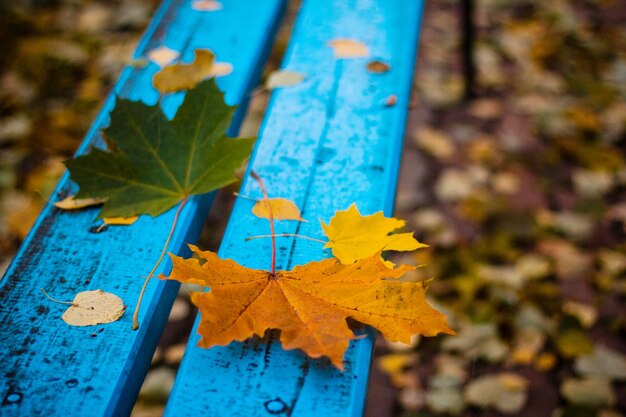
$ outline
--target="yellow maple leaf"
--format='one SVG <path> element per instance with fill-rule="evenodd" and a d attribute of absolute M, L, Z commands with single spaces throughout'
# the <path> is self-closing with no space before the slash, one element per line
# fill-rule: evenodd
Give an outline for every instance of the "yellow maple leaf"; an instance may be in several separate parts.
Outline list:
<path fill-rule="evenodd" d="M 210 292 L 192 293 L 191 300 L 201 311 L 201 319 L 198 330 L 202 337 L 198 345 L 205 348 L 245 340 L 255 335 L 263 336 L 267 329 L 281 329 L 280 341 L 284 349 L 300 349 L 313 358 L 325 356 L 339 369 L 343 369 L 342 359 L 351 339 L 357 338 L 345 320 L 349 317 L 379 330 L 388 340 L 409 343 L 415 333 L 431 336 L 441 332 L 453 334 L 443 315 L 428 305 L 425 299 L 425 287 L 419 283 L 394 281 L 414 267 L 403 265 L 391 270 L 382 263 L 379 253 L 350 265 L 341 264 L 334 258 L 295 267 L 292 271 L 279 271 L 275 274 L 265 271 L 246 268 L 231 260 L 220 259 L 216 254 L 190 245 L 191 250 L 206 262 L 202 264 L 196 259 L 185 259 L 172 255 L 173 268 L 169 277 L 159 277 L 210 287 Z"/>
<path fill-rule="evenodd" d="M 272 211 L 273 216 L 275 220 L 296 220 L 306 222 L 306 220 L 301 217 L 301 213 L 297 205 L 291 200 L 283 198 L 270 198 L 269 201 Z M 252 212 L 256 217 L 269 219 L 269 211 L 267 206 L 267 202 L 263 200 L 258 200 L 253 207 Z"/>
<path fill-rule="evenodd" d="M 160 93 L 165 94 L 193 88 L 206 78 L 222 76 L 232 73 L 233 69 L 232 64 L 225 62 L 216 62 L 214 53 L 207 49 L 196 49 L 194 52 L 194 61 L 190 63 L 180 63 L 171 64 L 163 68 L 154 75 L 153 80 L 153 85 Z"/>
<path fill-rule="evenodd" d="M 386 218 L 382 211 L 368 216 L 362 216 L 354 203 L 346 210 L 337 212 L 327 225 L 321 222 L 322 227 L 329 241 L 324 248 L 331 248 L 333 255 L 345 264 L 350 264 L 360 259 L 367 258 L 378 252 L 390 250 L 399 251 L 410 251 L 429 246 L 416 240 L 411 232 L 391 234 L 391 232 L 403 227 L 406 221 L 394 218 Z"/>

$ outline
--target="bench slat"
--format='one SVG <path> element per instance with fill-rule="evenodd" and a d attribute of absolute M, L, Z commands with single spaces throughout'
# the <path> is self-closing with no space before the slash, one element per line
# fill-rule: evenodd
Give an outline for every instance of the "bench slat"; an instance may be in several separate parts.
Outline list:
<path fill-rule="evenodd" d="M 0 416 L 70 415 L 77 416 L 129 415 L 178 289 L 177 283 L 152 280 L 144 298 L 141 329 L 135 332 L 131 331 L 132 313 L 144 278 L 157 259 L 170 227 L 175 209 L 157 218 L 142 216 L 133 226 L 111 227 L 102 233 L 93 233 L 97 208 L 65 213 L 49 204 L 43 211 L 0 284 L 1 311 L 0 344 L 2 359 L 0 366 Z M 235 70 L 231 75 L 218 79 L 218 85 L 227 92 L 227 102 L 232 103 L 244 102 L 248 91 L 255 87 L 284 7 L 284 0 L 266 0 L 252 4 L 245 0 L 222 0 L 223 10 L 216 12 L 199 12 L 191 9 L 191 0 L 167 0 L 160 8 L 139 46 L 135 58 L 143 57 L 145 52 L 162 45 L 181 51 L 186 60 L 192 59 L 194 48 L 211 48 L 220 60 L 232 63 Z M 70 327 L 60 319 L 66 306 L 55 304 L 44 298 L 39 288 L 43 288 L 56 298 L 71 300 L 77 292 L 101 288 L 119 295 L 130 308 L 120 321 L 102 326 Z M 124 97 L 153 104 L 159 98 L 150 81 L 158 66 L 152 63 L 143 68 L 126 67 L 113 91 Z M 185 242 L 195 241 L 200 231 L 212 197 L 193 198 L 184 209 L 170 248 L 172 252 L 180 252 Z M 83 153 L 91 146 L 103 146 L 99 132 L 106 124 L 115 100 L 111 94 L 78 152 Z M 182 93 L 163 99 L 164 110 L 172 116 L 182 100 Z M 76 188 L 65 174 L 56 191 L 59 198 L 74 192 Z M 243 112 L 240 108 L 238 117 L 231 126 L 232 132 L 237 130 Z M 168 261 L 161 266 L 161 272 L 170 267 Z"/>
<path fill-rule="evenodd" d="M 423 2 L 414 0 L 304 0 L 282 68 L 307 74 L 307 79 L 299 85 L 275 91 L 273 95 L 251 166 L 264 180 L 270 196 L 289 198 L 297 203 L 310 223 L 277 222 L 276 233 L 296 233 L 324 239 L 318 218 L 327 222 L 336 210 L 344 210 L 354 201 L 365 215 L 383 209 L 388 215 L 392 211 L 402 140 L 410 93 Z M 274 334 L 255 340 L 207 349 L 196 348 L 199 336 L 192 335 L 166 409 L 166 416 L 257 416 L 274 415 L 297 416 L 362 416 L 374 335 L 368 330 L 368 336 L 353 342 L 345 358 L 346 370 L 342 373 L 334 369 L 327 360 L 310 360 L 299 351 L 284 351 Z M 248 267 L 267 270 L 270 266 L 270 239 L 245 241 L 245 237 L 269 233 L 268 221 L 251 215 L 252 201 L 238 199 L 221 246 L 220 257 L 233 259 Z M 390 63 L 391 71 L 385 74 L 370 74 L 364 69 L 368 59 L 336 60 L 326 42 L 335 38 L 349 38 L 361 41 L 369 47 L 372 57 Z M 327 256 L 319 243 L 289 238 L 278 238 L 278 268 L 285 269 Z M 256 182 L 246 177 L 240 193 L 257 198 L 262 195 Z M 397 105 L 385 107 L 388 95 L 397 94 Z"/>

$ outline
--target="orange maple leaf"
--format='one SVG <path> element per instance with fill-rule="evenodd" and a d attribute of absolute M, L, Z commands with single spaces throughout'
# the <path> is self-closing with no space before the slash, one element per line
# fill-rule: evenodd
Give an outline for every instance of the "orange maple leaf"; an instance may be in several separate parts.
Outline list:
<path fill-rule="evenodd" d="M 379 253 L 346 266 L 332 258 L 296 267 L 290 271 L 269 272 L 247 268 L 231 260 L 220 259 L 215 253 L 190 245 L 191 250 L 205 261 L 202 265 L 198 259 L 185 259 L 172 255 L 173 268 L 169 277 L 159 277 L 210 287 L 210 292 L 192 292 L 191 299 L 201 312 L 201 320 L 198 330 L 202 337 L 198 345 L 205 348 L 246 340 L 254 335 L 263 336 L 267 329 L 281 329 L 280 340 L 284 349 L 300 349 L 313 358 L 327 356 L 338 369 L 343 369 L 342 359 L 351 339 L 357 338 L 346 322 L 348 317 L 377 328 L 388 340 L 409 343 L 411 336 L 418 333 L 429 336 L 442 332 L 453 334 L 443 315 L 428 305 L 425 299 L 425 287 L 420 283 L 395 281 L 414 267 L 403 265 L 391 270 L 384 265 Z"/>

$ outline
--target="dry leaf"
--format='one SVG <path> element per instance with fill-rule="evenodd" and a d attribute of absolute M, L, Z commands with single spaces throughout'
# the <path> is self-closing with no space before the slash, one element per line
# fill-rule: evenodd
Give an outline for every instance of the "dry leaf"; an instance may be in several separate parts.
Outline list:
<path fill-rule="evenodd" d="M 305 74 L 293 71 L 285 70 L 281 70 L 277 71 L 270 73 L 264 86 L 269 90 L 275 89 L 276 88 L 292 86 L 299 84 L 306 78 Z"/>
<path fill-rule="evenodd" d="M 138 220 L 139 216 L 132 216 L 130 217 L 105 217 L 102 219 L 105 224 L 110 225 L 130 225 L 134 223 Z"/>
<path fill-rule="evenodd" d="M 202 11 L 215 11 L 222 10 L 223 7 L 221 3 L 215 0 L 197 0 L 193 2 L 192 7 L 193 10 Z"/>
<path fill-rule="evenodd" d="M 165 46 L 161 46 L 150 51 L 147 54 L 148 59 L 161 67 L 163 67 L 169 64 L 175 60 L 180 56 L 180 53 Z"/>
<path fill-rule="evenodd" d="M 306 222 L 306 220 L 301 217 L 301 213 L 298 207 L 293 201 L 283 198 L 271 198 L 269 199 L 272 210 L 273 218 L 276 220 L 296 220 Z M 258 217 L 269 219 L 269 214 L 266 202 L 263 200 L 258 200 L 253 207 L 252 213 Z"/>
<path fill-rule="evenodd" d="M 333 48 L 335 59 L 347 58 L 361 58 L 369 56 L 369 51 L 366 45 L 358 41 L 349 39 L 335 39 L 328 42 L 328 45 Z"/>
<path fill-rule="evenodd" d="M 84 291 L 77 294 L 73 302 L 72 306 L 68 308 L 62 316 L 62 319 L 68 324 L 74 326 L 86 326 L 109 323 L 117 320 L 125 313 L 125 307 L 121 298 L 114 294 L 106 292 L 99 289 L 92 291 Z"/>
<path fill-rule="evenodd" d="M 494 375 L 486 375 L 472 380 L 467 386 L 464 393 L 465 400 L 470 404 L 485 408 L 493 408 L 503 413 L 515 413 L 519 412 L 527 401 L 527 388 L 528 382 L 519 375 L 510 373 L 502 373 Z"/>
<path fill-rule="evenodd" d="M 87 207 L 98 205 L 105 203 L 106 199 L 100 198 L 93 198 L 75 199 L 73 195 L 67 197 L 60 201 L 54 203 L 55 207 L 59 208 L 63 210 L 74 210 Z"/>
<path fill-rule="evenodd" d="M 610 380 L 601 378 L 589 378 L 583 379 L 567 378 L 561 385 L 560 392 L 570 403 L 583 406 L 592 407 L 613 406 L 617 400 L 612 386 Z"/>
<path fill-rule="evenodd" d="M 590 355 L 577 358 L 575 364 L 575 369 L 578 373 L 587 377 L 596 377 L 605 379 L 622 381 L 626 380 L 626 356 L 620 352 L 601 345 L 595 347 L 594 352 Z"/>
<path fill-rule="evenodd" d="M 199 345 L 206 348 L 217 345 L 226 345 L 233 341 L 243 341 L 255 335 L 262 337 L 267 329 L 281 329 L 280 340 L 284 349 L 300 349 L 313 358 L 327 356 L 338 369 L 343 369 L 342 359 L 351 339 L 357 338 L 345 322 L 348 317 L 375 327 L 389 340 L 409 343 L 413 334 L 419 333 L 430 336 L 443 332 L 453 334 L 444 316 L 426 303 L 424 287 L 420 283 L 400 282 L 392 279 L 399 278 L 414 267 L 403 265 L 391 271 L 381 262 L 379 252 L 352 265 L 343 265 L 333 258 L 296 267 L 290 271 L 278 271 L 274 276 L 270 272 L 245 268 L 231 260 L 220 259 L 216 254 L 190 245 L 191 250 L 206 262 L 202 266 L 197 259 L 185 259 L 172 255 L 173 269 L 168 279 L 210 287 L 210 292 L 192 293 L 191 299 L 201 312 L 201 320 L 198 331 L 202 336 Z"/>
<path fill-rule="evenodd" d="M 382 61 L 374 60 L 367 63 L 367 70 L 372 73 L 378 73 L 376 74 L 384 73 L 388 72 L 390 70 L 390 66 Z"/>
<path fill-rule="evenodd" d="M 419 127 L 414 136 L 416 145 L 430 154 L 437 158 L 444 159 L 450 159 L 456 152 L 456 147 L 452 138 L 444 131 L 430 128 L 431 127 Z"/>
<path fill-rule="evenodd" d="M 193 53 L 195 54 L 194 61 L 188 64 L 184 63 L 179 63 L 167 66 L 155 74 L 153 78 L 153 83 L 155 87 L 160 93 L 165 94 L 192 88 L 206 78 L 213 75 L 214 67 L 214 55 L 210 50 L 204 49 L 198 49 Z"/>
<path fill-rule="evenodd" d="M 363 217 L 354 203 L 346 210 L 337 212 L 327 225 L 321 222 L 322 227 L 329 241 L 324 248 L 331 248 L 333 255 L 345 264 L 351 264 L 357 260 L 367 258 L 378 252 L 390 250 L 399 251 L 410 251 L 429 246 L 417 241 L 413 236 L 413 232 L 405 233 L 389 234 L 398 229 L 404 227 L 406 222 L 400 219 L 384 217 L 383 211 Z"/>

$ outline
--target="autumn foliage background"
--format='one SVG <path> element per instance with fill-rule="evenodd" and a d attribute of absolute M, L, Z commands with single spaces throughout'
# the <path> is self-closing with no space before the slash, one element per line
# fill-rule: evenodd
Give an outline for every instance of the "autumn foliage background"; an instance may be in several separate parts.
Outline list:
<path fill-rule="evenodd" d="M 626 301 L 626 166 L 624 162 L 626 111 L 626 5 L 616 1 L 588 0 L 582 1 L 478 0 L 473 21 L 476 32 L 473 55 L 476 71 L 469 97 L 462 55 L 461 1 L 429 0 L 426 8 L 395 215 L 407 220 L 419 239 L 432 246 L 409 256 L 399 255 L 393 260 L 413 264 L 427 263 L 411 279 L 436 278 L 430 285 L 429 298 L 447 313 L 459 335 L 417 340 L 412 348 L 379 341 L 368 406 L 370 416 L 585 416 L 618 417 L 626 411 Z M 122 68 L 126 64 L 157 2 L 136 0 L 112 1 L 43 0 L 0 3 L 0 181 L 0 270 L 4 270 L 64 170 L 61 162 L 72 155 Z M 181 293 L 134 414 L 158 415 L 171 383 L 193 317 L 187 294 Z M 268 96 L 262 93 L 254 98 L 242 136 L 256 132 Z M 293 1 L 266 73 L 278 65 L 297 6 Z M 202 248 L 216 249 L 225 216 L 212 214 Z M 213 213 L 224 213 L 232 199 L 226 189 Z"/>

